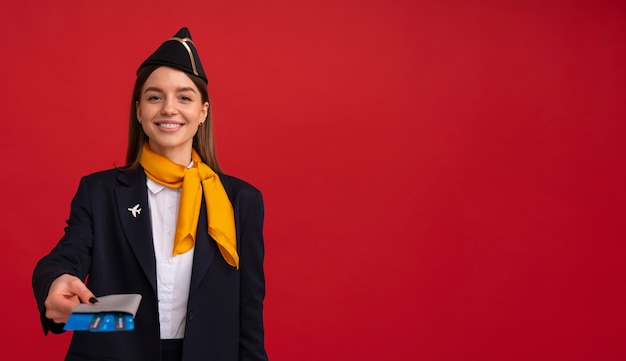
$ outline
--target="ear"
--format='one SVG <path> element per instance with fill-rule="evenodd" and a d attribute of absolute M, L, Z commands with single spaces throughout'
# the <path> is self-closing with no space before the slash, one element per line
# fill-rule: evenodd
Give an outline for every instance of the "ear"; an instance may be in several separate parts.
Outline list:
<path fill-rule="evenodd" d="M 200 122 L 201 125 L 204 121 L 206 121 L 208 115 L 209 103 L 207 102 L 205 102 L 202 107 Z"/>

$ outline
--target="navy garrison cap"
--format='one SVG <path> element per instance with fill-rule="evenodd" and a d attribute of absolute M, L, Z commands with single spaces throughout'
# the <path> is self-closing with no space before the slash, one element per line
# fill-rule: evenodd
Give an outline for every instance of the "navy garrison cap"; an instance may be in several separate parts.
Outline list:
<path fill-rule="evenodd" d="M 201 78 L 205 81 L 207 81 L 206 75 L 202 66 L 195 46 L 192 41 L 188 28 L 183 27 L 171 38 L 167 39 L 152 55 L 141 64 L 137 71 L 138 74 L 144 66 L 153 65 L 162 65 L 172 67 Z"/>

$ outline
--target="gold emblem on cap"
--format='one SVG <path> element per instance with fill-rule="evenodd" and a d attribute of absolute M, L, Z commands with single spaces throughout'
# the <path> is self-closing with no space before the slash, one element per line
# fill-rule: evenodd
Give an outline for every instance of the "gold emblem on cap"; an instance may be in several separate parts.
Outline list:
<path fill-rule="evenodd" d="M 189 55 L 194 75 L 199 76 L 196 66 L 194 57 L 192 52 L 191 49 L 187 43 L 191 43 L 195 47 L 191 39 L 187 38 L 172 37 L 166 41 L 174 40 L 179 42 L 184 46 L 187 51 Z"/>

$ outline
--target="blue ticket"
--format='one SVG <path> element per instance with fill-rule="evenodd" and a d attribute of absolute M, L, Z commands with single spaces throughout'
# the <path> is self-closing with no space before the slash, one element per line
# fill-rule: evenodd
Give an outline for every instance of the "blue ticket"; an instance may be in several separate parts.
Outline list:
<path fill-rule="evenodd" d="M 142 296 L 139 294 L 112 294 L 98 297 L 97 302 L 90 304 L 82 303 L 77 305 L 73 308 L 70 316 L 64 327 L 64 330 L 100 332 L 129 331 L 135 329 L 134 317 L 138 309 Z"/>
<path fill-rule="evenodd" d="M 101 313 L 72 313 L 64 327 L 64 330 L 99 332 L 130 331 L 135 329 L 133 316 L 131 314 L 119 312 L 105 312 Z"/>

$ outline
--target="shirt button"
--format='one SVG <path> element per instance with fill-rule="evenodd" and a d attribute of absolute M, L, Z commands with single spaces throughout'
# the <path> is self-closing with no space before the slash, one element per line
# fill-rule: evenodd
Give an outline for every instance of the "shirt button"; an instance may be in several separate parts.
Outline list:
<path fill-rule="evenodd" d="M 168 317 L 162 317 L 159 319 L 163 322 L 165 322 L 169 321 L 169 318 Z"/>

